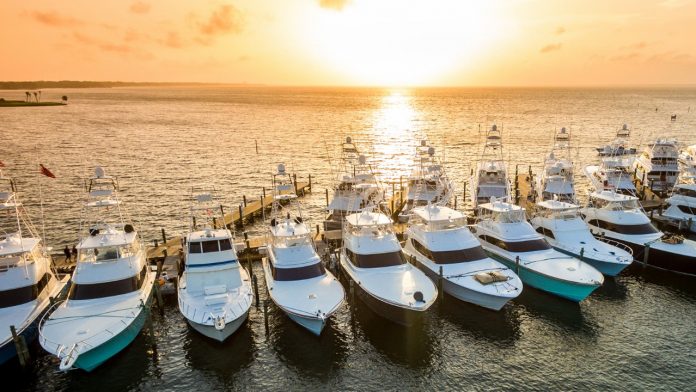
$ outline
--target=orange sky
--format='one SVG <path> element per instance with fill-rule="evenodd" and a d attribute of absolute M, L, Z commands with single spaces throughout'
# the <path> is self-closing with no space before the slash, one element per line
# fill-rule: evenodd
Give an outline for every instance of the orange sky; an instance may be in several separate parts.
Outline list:
<path fill-rule="evenodd" d="M 411 85 L 476 86 L 696 84 L 696 0 L 631 1 L 521 0 L 494 1 L 440 0 L 226 0 L 215 1 L 131 0 L 4 0 L 0 1 L 0 80 L 87 80 L 241 82 L 292 85 Z"/>

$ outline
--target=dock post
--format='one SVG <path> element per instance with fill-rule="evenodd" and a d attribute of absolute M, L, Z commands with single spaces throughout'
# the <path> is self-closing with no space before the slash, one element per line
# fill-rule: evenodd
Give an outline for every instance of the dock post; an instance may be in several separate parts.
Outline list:
<path fill-rule="evenodd" d="M 516 261 L 515 259 L 516 267 L 516 273 L 518 276 L 519 278 L 519 273 L 520 257 L 518 256 L 516 256 Z"/>
<path fill-rule="evenodd" d="M 158 240 L 156 239 L 153 240 L 154 244 L 154 248 L 158 248 L 159 244 Z"/>
<path fill-rule="evenodd" d="M 293 181 L 295 190 L 295 194 L 299 196 L 298 189 L 297 181 L 297 177 L 296 173 L 293 173 Z"/>
<path fill-rule="evenodd" d="M 247 205 L 247 199 L 245 195 L 243 195 L 243 204 L 245 208 Z"/>
<path fill-rule="evenodd" d="M 463 202 L 466 203 L 466 194 L 467 182 L 465 181 L 463 185 L 464 185 L 463 188 Z"/>
<path fill-rule="evenodd" d="M 458 209 L 457 208 L 457 197 L 458 199 L 457 195 L 455 195 L 454 202 L 454 210 Z"/>
<path fill-rule="evenodd" d="M 264 316 L 264 323 L 266 334 L 270 333 L 269 332 L 268 313 L 268 299 L 264 300 L 263 308 Z"/>
<path fill-rule="evenodd" d="M 238 207 L 239 217 L 239 224 L 242 228 L 243 226 L 243 209 L 241 203 Z"/>
<path fill-rule="evenodd" d="M 217 227 L 217 221 L 216 217 L 213 217 L 213 229 L 216 229 Z"/>
<path fill-rule="evenodd" d="M 163 241 L 163 245 L 166 245 L 167 241 L 167 238 L 166 233 L 164 228 L 161 228 L 161 232 Z"/>
<path fill-rule="evenodd" d="M 258 153 L 258 142 L 255 138 L 255 149 L 257 155 Z"/>
<path fill-rule="evenodd" d="M 439 265 L 439 269 L 438 288 L 438 298 L 440 302 L 442 302 L 444 297 L 443 286 L 443 267 Z"/>
<path fill-rule="evenodd" d="M 157 260 L 157 269 L 156 276 L 154 284 L 154 287 L 157 305 L 161 315 L 164 312 L 162 295 L 160 289 L 159 279 L 161 276 L 163 265 L 163 261 L 167 256 L 167 251 L 166 248 L 163 252 L 164 257 L 163 260 Z"/>
<path fill-rule="evenodd" d="M 310 173 L 308 176 L 308 188 L 311 193 L 312 190 L 312 177 Z"/>
<path fill-rule="evenodd" d="M 10 325 L 10 329 L 17 353 L 18 358 L 21 366 L 25 367 L 29 364 L 30 360 L 30 356 L 24 336 L 18 334 L 14 325 Z"/>
<path fill-rule="evenodd" d="M 403 205 L 403 176 L 400 176 L 400 181 L 399 185 L 400 193 L 400 205 Z"/>
<path fill-rule="evenodd" d="M 316 224 L 316 228 L 317 236 L 319 236 L 320 232 L 320 225 L 318 224 Z"/>
<path fill-rule="evenodd" d="M 196 219 L 195 215 L 194 217 L 192 217 L 193 228 L 195 228 L 193 229 L 197 228 Z"/>
<path fill-rule="evenodd" d="M 650 244 L 648 242 L 646 245 L 645 243 L 645 248 L 643 260 L 643 267 L 645 267 L 648 265 L 649 259 Z"/>
<path fill-rule="evenodd" d="M 222 218 L 222 228 L 226 228 L 227 226 L 225 216 L 224 208 L 222 204 L 219 205 Z"/>
<path fill-rule="evenodd" d="M 264 201 L 266 198 L 266 192 L 265 187 L 266 186 L 262 187 L 262 195 Z"/>
<path fill-rule="evenodd" d="M 253 275 L 252 278 L 253 285 L 255 298 L 255 303 L 257 310 L 259 307 L 259 295 L 258 284 L 258 280 L 256 275 Z M 265 313 L 265 308 L 264 311 Z"/>
<path fill-rule="evenodd" d="M 325 195 L 326 205 L 328 208 L 329 204 L 329 193 L 328 188 L 325 188 Z"/>

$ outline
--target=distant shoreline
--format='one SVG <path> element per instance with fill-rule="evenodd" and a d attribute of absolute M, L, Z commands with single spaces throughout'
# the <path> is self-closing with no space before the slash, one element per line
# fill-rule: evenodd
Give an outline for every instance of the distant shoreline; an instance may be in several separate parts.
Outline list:
<path fill-rule="evenodd" d="M 67 80 L 63 81 L 0 81 L 0 90 L 34 90 L 54 88 L 101 88 L 124 87 L 179 87 L 212 86 L 247 86 L 251 87 L 258 86 L 265 86 L 261 84 L 233 83 L 207 83 L 185 82 L 131 82 L 109 81 L 72 81 Z"/>

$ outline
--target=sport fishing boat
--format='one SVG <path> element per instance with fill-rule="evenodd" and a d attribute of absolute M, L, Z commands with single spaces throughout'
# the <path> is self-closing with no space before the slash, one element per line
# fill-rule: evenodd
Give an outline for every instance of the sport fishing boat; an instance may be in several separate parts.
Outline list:
<path fill-rule="evenodd" d="M 654 142 L 649 144 L 638 158 L 634 161 L 633 165 L 636 179 L 640 180 L 644 187 L 646 186 L 659 195 L 664 195 L 671 190 L 678 180 L 679 172 L 678 161 L 679 153 L 676 139 L 659 138 Z"/>
<path fill-rule="evenodd" d="M 577 258 L 569 256 L 552 248 L 538 232 L 526 221 L 524 208 L 494 199 L 480 206 L 479 220 L 475 226 L 475 232 L 484 249 L 493 257 L 515 271 L 525 284 L 575 302 L 580 302 L 588 296 L 604 282 L 603 275 L 593 267 Z"/>
<path fill-rule="evenodd" d="M 442 278 L 442 288 L 445 292 L 462 301 L 469 302 L 493 310 L 499 310 L 510 300 L 520 295 L 523 288 L 521 280 L 512 270 L 487 255 L 478 241 L 467 228 L 466 216 L 460 212 L 443 206 L 428 205 L 414 208 L 407 232 L 407 238 L 403 250 L 405 255 L 419 268 L 435 282 Z"/>
<path fill-rule="evenodd" d="M 545 240 L 556 250 L 579 259 L 589 264 L 607 276 L 616 276 L 624 269 L 630 265 L 633 260 L 632 249 L 621 243 L 607 239 L 599 240 L 593 236 L 587 223 L 583 221 L 579 214 L 579 205 L 555 200 L 547 200 L 536 203 L 534 216 L 531 220 L 531 224 L 537 232 L 544 236 Z"/>
<path fill-rule="evenodd" d="M 17 335 L 23 337 L 28 344 L 36 339 L 38 322 L 53 301 L 58 299 L 64 293 L 69 277 L 58 275 L 53 271 L 50 257 L 43 246 L 35 228 L 32 223 L 27 212 L 17 196 L 15 181 L 2 175 L 0 170 L 0 226 L 6 234 L 0 235 L 0 365 L 15 357 L 17 353 L 11 330 L 14 326 Z"/>
<path fill-rule="evenodd" d="M 634 155 L 637 153 L 637 149 L 633 147 L 628 147 L 627 139 L 630 137 L 631 131 L 627 124 L 623 124 L 622 128 L 619 129 L 616 133 L 616 138 L 610 143 L 604 146 L 596 148 L 597 151 L 600 156 L 611 156 Z"/>
<path fill-rule="evenodd" d="M 189 232 L 185 238 L 184 254 L 185 258 L 185 269 L 179 280 L 178 291 L 178 302 L 179 310 L 192 328 L 205 336 L 222 342 L 234 333 L 246 321 L 252 301 L 253 294 L 248 273 L 240 264 L 235 249 L 231 232 L 223 225 L 218 225 L 214 217 L 220 206 L 215 203 L 213 191 L 205 191 L 193 187 L 191 194 L 192 204 L 190 209 L 191 221 Z M 224 222 L 224 216 L 220 216 L 220 222 Z"/>
<path fill-rule="evenodd" d="M 345 298 L 345 291 L 340 283 L 331 272 L 325 269 L 315 247 L 310 231 L 303 219 L 301 206 L 294 191 L 290 177 L 281 163 L 273 177 L 273 203 L 266 247 L 268 257 L 263 259 L 263 267 L 268 293 L 274 303 L 294 321 L 316 335 L 320 335 L 328 320 L 341 306 Z M 282 203 L 288 203 L 284 209 Z"/>
<path fill-rule="evenodd" d="M 599 238 L 606 238 L 623 243 L 632 249 L 634 260 L 649 266 L 688 275 L 696 275 L 696 242 L 673 235 L 665 235 L 652 225 L 649 219 L 640 208 L 637 197 L 619 194 L 611 191 L 591 192 L 588 206 L 580 210 L 594 235 Z"/>
<path fill-rule="evenodd" d="M 696 184 L 696 145 L 690 145 L 680 152 L 679 156 L 680 170 L 681 170 L 680 179 L 681 182 L 687 184 Z"/>
<path fill-rule="evenodd" d="M 357 292 L 362 301 L 377 314 L 403 326 L 409 326 L 418 321 L 423 313 L 434 303 L 437 297 L 437 289 L 430 279 L 421 271 L 407 262 L 399 242 L 395 234 L 389 217 L 382 213 L 366 209 L 364 211 L 347 216 L 343 231 L 343 248 L 340 255 L 340 266 L 345 276 L 357 285 Z"/>
<path fill-rule="evenodd" d="M 432 146 L 428 146 L 426 141 L 422 139 L 420 147 L 417 150 L 417 164 L 412 174 L 408 180 L 408 190 L 405 204 L 402 210 L 399 214 L 399 220 L 406 223 L 411 215 L 411 210 L 415 207 L 429 204 L 442 205 L 447 205 L 452 195 L 454 186 L 447 177 L 441 164 L 435 156 L 435 150 Z"/>
<path fill-rule="evenodd" d="M 570 152 L 570 134 L 564 126 L 554 136 L 553 144 L 551 152 L 545 157 L 543 170 L 537 181 L 536 192 L 537 190 L 537 201 L 550 200 L 556 199 L 563 201 L 573 202 L 575 198 L 573 171 L 573 165 Z"/>
<path fill-rule="evenodd" d="M 325 231 L 340 230 L 346 215 L 358 211 L 369 203 L 378 204 L 383 198 L 377 178 L 365 156 L 360 154 L 351 138 L 347 137 L 345 141 L 341 146 L 341 155 L 338 163 L 337 178 L 332 200 L 327 207 L 328 212 L 323 225 Z"/>
<path fill-rule="evenodd" d="M 666 205 L 662 211 L 661 216 L 665 217 L 678 222 L 679 227 L 683 227 L 696 234 L 696 184 L 691 183 L 689 184 L 677 184 L 673 189 L 671 196 L 665 200 Z"/>
<path fill-rule="evenodd" d="M 42 347 L 60 360 L 59 369 L 64 371 L 75 368 L 91 371 L 128 346 L 140 332 L 149 314 L 155 275 L 148 267 L 144 248 L 134 227 L 124 221 L 126 211 L 121 207 L 116 179 L 106 175 L 102 167 L 97 167 L 94 176 L 86 183 L 87 199 L 83 212 L 82 230 L 86 232 L 77 246 L 78 258 L 67 299 L 59 303 L 41 320 L 39 340 Z"/>
<path fill-rule="evenodd" d="M 510 197 L 510 183 L 508 178 L 507 167 L 503 159 L 502 133 L 495 124 L 487 131 L 484 147 L 471 183 L 472 188 L 471 190 L 472 204 L 476 212 L 479 203 L 487 203 L 491 197 L 495 197 L 496 199 L 508 201 Z"/>
<path fill-rule="evenodd" d="M 632 180 L 631 166 L 634 159 L 632 156 L 622 155 L 608 156 L 601 158 L 601 165 L 590 165 L 585 167 L 585 173 L 596 191 L 610 190 L 627 195 L 636 195 L 637 191 L 635 185 Z"/>

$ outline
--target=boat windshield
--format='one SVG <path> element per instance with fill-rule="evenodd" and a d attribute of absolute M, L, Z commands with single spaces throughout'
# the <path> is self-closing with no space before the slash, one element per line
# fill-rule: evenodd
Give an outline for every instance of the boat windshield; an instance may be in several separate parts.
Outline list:
<path fill-rule="evenodd" d="M 415 249 L 421 254 L 437 264 L 449 264 L 467 262 L 485 259 L 487 257 L 481 245 L 470 248 L 442 251 L 432 251 L 416 240 L 412 239 L 412 243 Z"/>
<path fill-rule="evenodd" d="M 112 261 L 121 258 L 132 257 L 138 253 L 138 246 L 137 241 L 132 242 L 134 243 L 117 246 L 106 246 L 95 248 L 80 249 L 79 260 L 81 262 L 99 262 Z"/>
<path fill-rule="evenodd" d="M 357 254 L 346 248 L 345 250 L 348 258 L 352 264 L 359 268 L 377 268 L 401 265 L 407 263 L 402 251 L 373 254 Z"/>
<path fill-rule="evenodd" d="M 24 304 L 37 298 L 47 285 L 51 277 L 49 273 L 45 273 L 41 279 L 36 283 L 32 285 L 20 287 L 18 288 L 0 291 L 0 309 Z"/>
<path fill-rule="evenodd" d="M 696 197 L 696 189 L 689 189 L 687 188 L 677 187 L 673 190 L 675 195 L 680 195 L 690 197 Z"/>
<path fill-rule="evenodd" d="M 313 244 L 312 243 L 308 235 L 300 235 L 298 236 L 273 236 L 273 243 L 274 247 L 279 247 L 284 248 L 304 246 Z"/>
<path fill-rule="evenodd" d="M 491 215 L 492 220 L 501 223 L 513 223 L 524 222 L 526 219 L 524 210 L 518 209 L 519 210 L 498 211 L 494 211 Z"/>
<path fill-rule="evenodd" d="M 600 208 L 612 211 L 626 211 L 638 209 L 640 208 L 639 204 L 637 200 L 633 198 L 624 200 L 617 200 L 609 201 L 602 199 L 597 198 L 592 200 L 592 206 L 596 208 Z"/>
<path fill-rule="evenodd" d="M 306 266 L 291 268 L 277 268 L 271 264 L 272 274 L 275 281 L 292 281 L 308 279 L 326 275 L 325 269 L 322 262 L 317 263 Z"/>
<path fill-rule="evenodd" d="M 229 238 L 225 238 L 217 240 L 195 241 L 189 242 L 188 247 L 190 254 L 199 253 L 206 253 L 230 250 L 232 249 L 232 245 Z"/>
<path fill-rule="evenodd" d="M 350 226 L 350 233 L 357 236 L 370 234 L 376 236 L 381 236 L 393 233 L 391 225 L 373 225 L 371 226 Z"/>
<path fill-rule="evenodd" d="M 465 216 L 460 218 L 456 218 L 447 220 L 443 220 L 431 222 L 427 228 L 430 230 L 444 230 L 461 228 L 466 226 L 467 222 Z"/>

